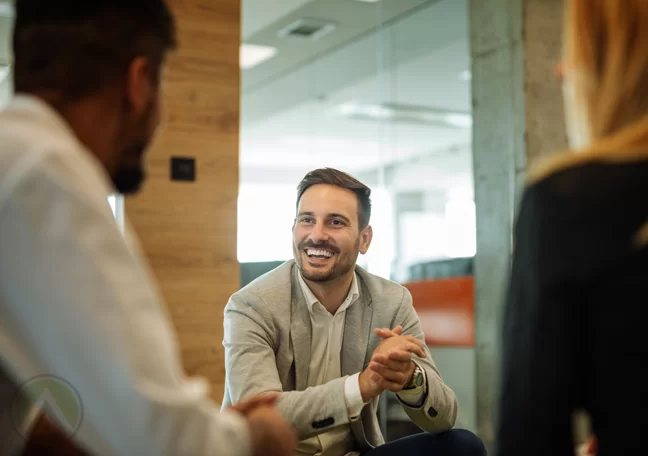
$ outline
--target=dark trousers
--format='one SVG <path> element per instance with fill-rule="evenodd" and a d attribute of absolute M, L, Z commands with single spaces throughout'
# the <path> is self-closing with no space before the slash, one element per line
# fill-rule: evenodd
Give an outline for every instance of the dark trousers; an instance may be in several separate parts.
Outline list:
<path fill-rule="evenodd" d="M 449 431 L 437 434 L 423 433 L 417 434 L 389 442 L 372 450 L 364 454 L 364 456 L 385 456 L 389 455 L 400 456 L 486 456 L 486 450 L 481 440 L 474 434 L 469 431 L 460 429 L 454 429 Z"/>

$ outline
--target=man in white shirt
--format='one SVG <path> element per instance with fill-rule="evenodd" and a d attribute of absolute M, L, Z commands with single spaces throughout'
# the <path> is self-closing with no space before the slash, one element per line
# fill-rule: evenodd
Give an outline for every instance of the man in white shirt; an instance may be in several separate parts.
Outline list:
<path fill-rule="evenodd" d="M 486 453 L 482 442 L 469 431 L 453 429 L 457 414 L 457 401 L 454 393 L 443 381 L 424 342 L 424 336 L 409 293 L 403 286 L 369 273 L 355 264 L 358 256 L 368 251 L 373 233 L 369 224 L 371 205 L 369 188 L 346 173 L 328 168 L 309 172 L 297 188 L 297 214 L 293 228 L 294 258 L 256 280 L 232 296 L 225 310 L 226 388 L 223 406 L 263 393 L 280 392 L 277 408 L 295 429 L 300 441 L 296 453 L 301 456 L 390 455 L 482 456 Z M 379 395 L 386 390 L 395 392 L 407 414 L 425 433 L 385 444 L 376 416 Z"/>
<path fill-rule="evenodd" d="M 209 398 L 205 380 L 185 378 L 171 324 L 149 269 L 128 226 L 124 237 L 114 219 L 107 199 L 112 192 L 131 193 L 139 188 L 144 176 L 143 155 L 160 121 L 160 86 L 167 53 L 175 47 L 175 22 L 164 0 L 17 0 L 13 45 L 15 98 L 0 118 L 0 455 L 15 455 L 23 445 L 22 436 L 29 433 L 30 411 L 18 399 L 27 394 L 29 400 L 46 406 L 47 414 L 82 451 L 96 455 L 204 455 L 237 456 L 266 455 L 289 456 L 294 448 L 294 433 L 273 407 L 274 397 L 237 404 L 222 413 Z"/>

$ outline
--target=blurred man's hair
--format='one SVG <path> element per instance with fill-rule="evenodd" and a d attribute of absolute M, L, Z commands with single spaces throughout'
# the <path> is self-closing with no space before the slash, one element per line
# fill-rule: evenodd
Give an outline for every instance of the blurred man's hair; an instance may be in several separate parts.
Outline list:
<path fill-rule="evenodd" d="M 15 0 L 16 15 L 13 39 L 14 69 L 14 86 L 17 93 L 33 93 L 39 91 L 53 91 L 69 99 L 77 99 L 98 92 L 110 83 L 118 83 L 125 78 L 129 66 L 135 57 L 147 57 L 151 64 L 153 82 L 156 83 L 166 53 L 176 47 L 176 34 L 174 21 L 165 0 Z"/>

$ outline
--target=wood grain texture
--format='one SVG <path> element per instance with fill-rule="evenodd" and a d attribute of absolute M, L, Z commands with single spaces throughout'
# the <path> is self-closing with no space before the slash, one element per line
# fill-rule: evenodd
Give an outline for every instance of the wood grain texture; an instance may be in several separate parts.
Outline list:
<path fill-rule="evenodd" d="M 126 199 L 125 211 L 140 240 L 164 295 L 176 328 L 187 374 L 208 377 L 213 387 L 213 398 L 220 402 L 224 391 L 223 310 L 230 295 L 239 288 L 239 267 L 236 256 L 239 137 L 239 90 L 240 0 L 168 0 L 177 18 L 180 47 L 170 60 L 164 104 L 165 114 L 164 130 L 148 154 L 148 178 L 143 191 L 135 197 Z M 196 161 L 196 182 L 171 182 L 170 177 L 170 160 L 171 156 L 194 157 Z"/>

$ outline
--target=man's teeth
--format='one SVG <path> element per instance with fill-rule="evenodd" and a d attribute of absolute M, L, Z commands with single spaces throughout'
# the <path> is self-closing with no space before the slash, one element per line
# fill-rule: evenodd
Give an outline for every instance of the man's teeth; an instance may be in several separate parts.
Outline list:
<path fill-rule="evenodd" d="M 308 256 L 313 256 L 329 258 L 333 256 L 333 252 L 331 252 L 327 250 L 311 249 L 307 249 L 306 252 Z"/>

